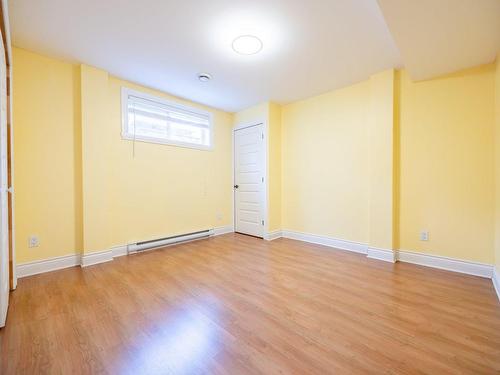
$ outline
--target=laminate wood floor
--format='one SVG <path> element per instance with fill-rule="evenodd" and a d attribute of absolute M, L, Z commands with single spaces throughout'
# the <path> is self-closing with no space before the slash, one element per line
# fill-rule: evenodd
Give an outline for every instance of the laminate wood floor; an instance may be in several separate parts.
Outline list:
<path fill-rule="evenodd" d="M 283 238 L 270 242 L 238 234 L 229 234 L 118 259 L 112 262 L 82 269 L 77 267 L 20 279 L 17 289 L 11 296 L 7 326 L 0 331 L 0 374 L 349 374 L 500 374 L 500 306 L 490 280 L 401 263 L 395 265 L 367 258 L 361 255 Z"/>

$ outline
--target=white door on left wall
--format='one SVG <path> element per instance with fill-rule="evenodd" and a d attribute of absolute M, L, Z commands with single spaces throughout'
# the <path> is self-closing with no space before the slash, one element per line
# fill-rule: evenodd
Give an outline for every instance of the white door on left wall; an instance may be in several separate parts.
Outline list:
<path fill-rule="evenodd" d="M 2 37 L 0 36 L 0 327 L 4 326 L 6 321 L 9 299 L 9 235 L 8 212 L 8 162 L 7 155 L 8 155 L 7 144 L 7 70 L 5 58 L 5 51 Z"/>

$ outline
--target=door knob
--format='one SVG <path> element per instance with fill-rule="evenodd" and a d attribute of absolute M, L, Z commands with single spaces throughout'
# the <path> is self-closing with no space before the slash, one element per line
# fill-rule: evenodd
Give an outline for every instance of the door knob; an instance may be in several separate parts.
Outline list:
<path fill-rule="evenodd" d="M 237 189 L 239 188 L 239 185 L 234 185 L 234 188 Z"/>

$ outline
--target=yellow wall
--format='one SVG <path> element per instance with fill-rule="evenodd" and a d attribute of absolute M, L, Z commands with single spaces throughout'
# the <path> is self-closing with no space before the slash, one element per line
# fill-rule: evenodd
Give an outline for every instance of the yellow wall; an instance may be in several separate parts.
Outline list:
<path fill-rule="evenodd" d="M 114 167 L 111 162 L 111 157 L 116 152 L 110 144 L 112 140 L 110 128 L 113 124 L 109 119 L 108 86 L 108 72 L 81 64 L 81 107 L 82 155 L 83 227 L 83 252 L 87 253 L 109 249 L 111 245 L 110 174 Z M 135 199 L 132 195 L 129 199 Z"/>
<path fill-rule="evenodd" d="M 369 243 L 370 247 L 390 250 L 394 250 L 394 161 L 395 157 L 394 152 L 394 70 L 390 69 L 372 76 L 370 80 L 370 97 L 368 121 L 369 132 L 370 162 L 369 166 L 370 174 L 370 228 Z"/>
<path fill-rule="evenodd" d="M 401 75 L 400 120 L 401 133 L 400 188 L 400 233 L 401 249 L 493 264 L 493 186 L 494 70 L 492 64 L 432 80 L 420 82 L 412 82 L 404 70 Z M 419 241 L 419 231 L 428 229 L 430 238 L 429 242 Z"/>
<path fill-rule="evenodd" d="M 82 247 L 81 212 L 81 167 L 80 149 L 81 145 L 80 122 L 80 70 L 78 66 L 50 59 L 18 48 L 13 48 L 13 107 L 14 137 L 16 261 L 21 263 L 79 252 Z M 40 239 L 40 247 L 28 248 L 28 239 L 30 235 L 38 235 Z"/>
<path fill-rule="evenodd" d="M 405 71 L 396 72 L 388 71 L 375 75 L 368 81 L 316 97 L 284 106 L 282 115 L 283 183 L 282 229 L 322 235 L 369 244 L 374 247 L 393 248 L 493 264 L 494 212 L 493 190 L 494 68 L 489 65 L 432 80 L 415 83 L 411 81 Z M 420 230 L 429 230 L 430 241 L 419 241 Z"/>
<path fill-rule="evenodd" d="M 15 185 L 17 262 L 21 263 L 74 253 L 103 250 L 116 245 L 205 228 L 229 225 L 232 220 L 231 141 L 233 124 L 266 119 L 269 126 L 268 170 L 269 192 L 269 230 L 285 229 L 365 243 L 378 247 L 391 247 L 407 250 L 487 263 L 494 263 L 494 223 L 499 233 L 499 198 L 495 220 L 494 180 L 498 197 L 500 156 L 499 135 L 500 69 L 490 65 L 423 82 L 413 83 L 405 72 L 384 72 L 366 81 L 316 97 L 282 106 L 267 102 L 234 115 L 201 106 L 123 81 L 95 68 L 73 65 L 14 48 L 14 93 Z M 215 149 L 208 152 L 185 148 L 137 142 L 134 155 L 132 142 L 121 139 L 120 89 L 123 85 L 209 110 L 214 114 Z M 28 237 L 33 234 L 40 236 L 40 247 L 28 249 Z M 424 229 L 430 232 L 430 242 L 419 241 L 418 234 Z M 384 229 L 382 240 L 373 234 L 374 224 Z M 495 84 L 497 117 L 496 152 L 494 146 L 495 107 Z M 500 264 L 500 250 L 497 242 L 497 264 Z M 392 226 L 392 242 L 387 234 Z"/>
<path fill-rule="evenodd" d="M 235 113 L 234 116 L 234 124 L 236 125 L 247 124 L 252 123 L 258 121 L 267 121 L 269 114 L 269 102 L 264 102 Z"/>
<path fill-rule="evenodd" d="M 104 71 L 87 66 L 73 65 L 14 48 L 14 84 L 15 160 L 16 256 L 19 263 L 78 253 L 105 250 L 112 246 L 203 229 L 230 225 L 232 221 L 231 206 L 232 183 L 231 178 L 231 133 L 233 118 L 231 114 L 205 107 L 111 77 Z M 204 151 L 173 146 L 136 142 L 134 158 L 131 141 L 121 139 L 121 101 L 120 90 L 124 86 L 159 95 L 169 99 L 208 110 L 214 115 L 214 150 Z M 40 238 L 40 247 L 28 249 L 28 236 L 36 233 Z"/>
<path fill-rule="evenodd" d="M 281 145 L 282 141 L 282 130 L 281 123 L 282 109 L 280 105 L 273 103 L 269 103 L 268 130 L 269 139 L 268 148 L 268 154 L 269 208 L 269 223 L 268 230 L 270 231 L 281 230 L 281 219 L 282 207 L 281 203 L 282 197 L 282 149 Z"/>
<path fill-rule="evenodd" d="M 498 53 L 496 61 L 495 68 L 495 162 L 494 166 L 495 174 L 495 262 L 499 276 L 500 274 L 500 53 Z"/>
<path fill-rule="evenodd" d="M 112 243 L 116 245 L 172 234 L 179 234 L 209 228 L 232 225 L 232 176 L 231 172 L 232 160 L 232 127 L 233 115 L 191 103 L 157 91 L 146 89 L 111 76 L 108 91 L 110 116 L 109 127 L 113 134 L 108 145 L 113 151 L 112 156 L 113 169 L 112 174 Z M 142 91 L 210 111 L 214 117 L 214 151 L 204 151 L 188 148 L 140 142 L 135 142 L 135 158 L 133 154 L 133 142 L 121 140 L 121 86 Z"/>
<path fill-rule="evenodd" d="M 283 204 L 282 210 L 283 229 L 328 236 L 368 244 L 369 234 L 369 196 L 370 192 L 369 167 L 369 150 L 367 116 L 370 92 L 370 83 L 366 81 L 355 85 L 302 101 L 283 106 L 282 116 Z"/>

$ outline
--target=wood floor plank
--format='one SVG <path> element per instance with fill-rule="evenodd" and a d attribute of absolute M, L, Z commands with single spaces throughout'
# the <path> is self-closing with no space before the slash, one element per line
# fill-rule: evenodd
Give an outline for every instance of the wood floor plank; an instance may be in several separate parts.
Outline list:
<path fill-rule="evenodd" d="M 362 255 L 282 238 L 271 242 L 237 234 L 229 234 L 117 259 L 112 262 L 81 269 L 77 267 L 20 279 L 16 290 L 11 296 L 7 326 L 0 331 L 0 374 L 291 374 L 500 374 L 500 307 L 490 280 L 403 263 L 392 264 L 369 259 Z"/>

